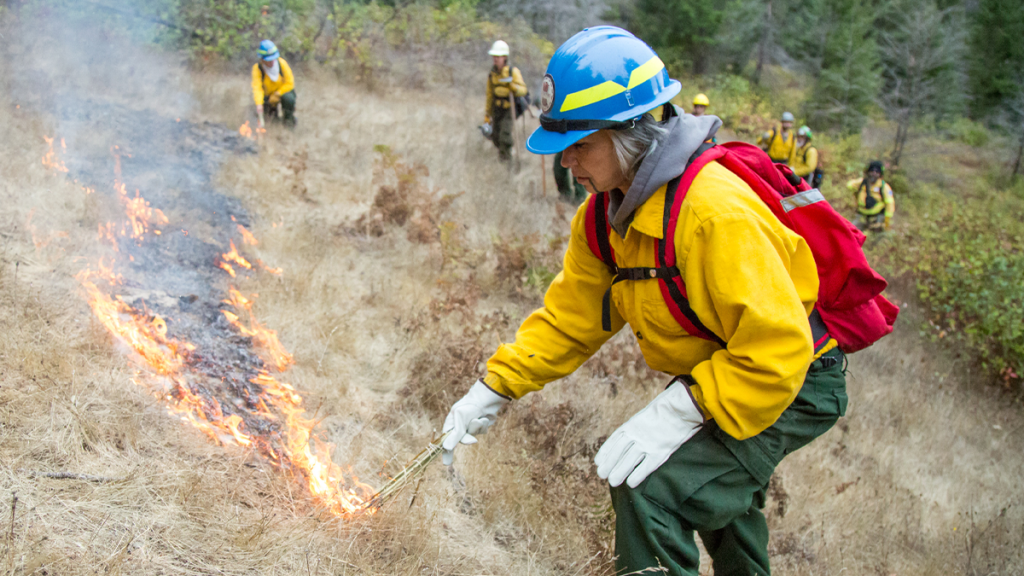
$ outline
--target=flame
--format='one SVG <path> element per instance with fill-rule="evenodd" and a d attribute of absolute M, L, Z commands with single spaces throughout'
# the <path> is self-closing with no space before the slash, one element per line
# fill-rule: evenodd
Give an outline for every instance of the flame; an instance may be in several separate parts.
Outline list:
<path fill-rule="evenodd" d="M 67 173 L 68 170 L 62 161 L 57 158 L 53 145 L 54 139 L 46 136 L 42 136 L 48 146 L 48 151 L 42 158 L 42 164 L 46 167 L 55 170 L 55 171 Z M 63 137 L 61 140 L 61 146 L 63 150 L 67 150 Z"/>
<path fill-rule="evenodd" d="M 250 339 L 259 359 L 250 367 L 230 365 L 231 372 L 242 370 L 251 385 L 240 392 L 247 397 L 244 405 L 222 404 L 205 390 L 202 384 L 215 375 L 205 363 L 209 361 L 193 343 L 171 335 L 167 318 L 153 312 L 142 299 L 130 302 L 116 293 L 124 289 L 124 279 L 115 271 L 116 260 L 101 259 L 93 266 L 85 268 L 77 276 L 93 313 L 104 328 L 133 351 L 141 367 L 133 382 L 158 392 L 170 414 L 199 430 L 219 445 L 237 445 L 251 450 L 307 487 L 315 502 L 342 518 L 361 512 L 372 513 L 377 509 L 366 505 L 375 491 L 330 459 L 333 446 L 314 434 L 315 420 L 306 417 L 303 396 L 291 385 L 276 377 L 296 362 L 281 342 L 276 332 L 262 324 L 253 313 L 254 295 L 247 296 L 233 286 L 229 287 L 221 312 L 231 327 Z M 97 239 L 111 244 L 118 255 L 118 237 L 130 237 L 141 245 L 148 233 L 159 234 L 154 226 L 169 224 L 167 217 L 138 194 L 130 199 L 121 180 L 120 157 L 115 148 L 115 190 L 126 212 L 122 223 L 109 222 L 98 226 Z M 229 251 L 215 264 L 235 277 L 235 268 L 253 270 L 253 265 L 239 253 L 232 240 Z M 255 238 L 239 224 L 244 242 L 255 246 Z M 257 260 L 261 267 L 272 270 Z"/>
<path fill-rule="evenodd" d="M 240 321 L 239 315 L 226 310 L 222 311 L 229 323 L 245 335 L 251 337 L 259 350 L 263 352 L 261 356 L 265 362 L 276 367 L 278 371 L 284 371 L 295 362 L 292 355 L 288 353 L 278 338 L 276 331 L 263 327 L 251 312 L 253 301 L 243 296 L 235 287 L 229 287 L 229 299 L 222 300 L 222 302 L 231 306 L 248 317 L 248 327 Z"/>
<path fill-rule="evenodd" d="M 242 125 L 241 125 L 238 131 L 241 136 L 250 139 L 256 139 L 256 137 L 265 133 L 267 129 L 257 126 L 254 130 L 249 124 L 248 120 Z"/>
<path fill-rule="evenodd" d="M 221 255 L 225 263 L 232 262 L 243 268 L 250 270 L 253 268 L 251 263 L 239 254 L 233 240 L 230 243 L 231 250 L 228 252 Z"/>
<path fill-rule="evenodd" d="M 244 242 L 246 244 L 254 246 L 258 245 L 258 242 L 251 232 L 245 228 L 242 224 L 237 224 L 237 228 L 241 234 Z"/>

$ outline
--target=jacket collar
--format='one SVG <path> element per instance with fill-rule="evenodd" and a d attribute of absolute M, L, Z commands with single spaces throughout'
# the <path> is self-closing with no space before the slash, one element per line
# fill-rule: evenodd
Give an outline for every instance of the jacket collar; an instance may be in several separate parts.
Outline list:
<path fill-rule="evenodd" d="M 634 229 L 638 232 L 657 239 L 664 239 L 663 222 L 667 183 L 655 191 L 653 195 L 636 209 L 626 231 L 627 237 L 630 229 Z"/>

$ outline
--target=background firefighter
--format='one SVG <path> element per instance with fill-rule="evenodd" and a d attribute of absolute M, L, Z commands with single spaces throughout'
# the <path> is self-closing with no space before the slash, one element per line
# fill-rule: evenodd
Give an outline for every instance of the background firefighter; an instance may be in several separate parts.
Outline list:
<path fill-rule="evenodd" d="M 813 187 L 820 187 L 824 173 L 819 166 L 819 157 L 817 149 L 812 145 L 813 134 L 809 127 L 805 125 L 800 127 L 797 133 L 796 143 L 789 164 L 794 173 L 804 179 Z"/>
<path fill-rule="evenodd" d="M 646 44 L 620 28 L 605 26 L 586 29 L 563 44 L 553 56 L 543 85 L 541 126 L 528 139 L 527 148 L 538 155 L 563 151 L 562 163 L 592 195 L 576 214 L 562 270 L 547 290 L 543 305 L 520 326 L 514 343 L 501 345 L 487 363 L 487 375 L 453 406 L 445 421 L 444 461 L 451 463 L 456 445 L 476 443 L 475 435 L 486 431 L 505 404 L 573 372 L 628 323 L 649 366 L 673 377 L 664 392 L 610 435 L 595 457 L 599 477 L 609 480 L 616 517 L 616 568 L 620 574 L 661 568 L 671 575 L 698 575 L 700 558 L 693 531 L 699 531 L 718 574 L 769 574 L 768 529 L 763 512 L 768 482 L 780 459 L 827 431 L 845 411 L 845 378 L 841 367 L 843 356 L 827 333 L 815 342 L 810 324 L 818 289 L 817 269 L 807 241 L 781 224 L 747 184 L 717 162 L 708 163 L 695 176 L 678 213 L 672 239 L 664 240 L 663 216 L 689 159 L 709 145 L 722 121 L 713 116 L 693 117 L 665 104 L 680 91 L 680 83 L 670 79 L 662 61 Z M 694 324 L 686 329 L 671 313 L 652 272 L 657 247 L 670 243 L 684 258 L 675 270 L 683 279 Z M 589 233 L 608 226 L 606 245 Z M 615 270 L 604 264 L 606 256 L 615 260 Z M 661 121 L 648 112 L 663 109 Z"/>
<path fill-rule="evenodd" d="M 485 123 L 491 126 L 490 138 L 498 150 L 500 160 L 508 162 L 512 160 L 513 132 L 513 119 L 510 98 L 510 91 L 514 97 L 525 97 L 529 92 L 519 69 L 509 65 L 509 46 L 505 41 L 497 40 L 492 46 L 488 53 L 492 57 L 493 65 L 488 75 L 486 88 Z"/>
<path fill-rule="evenodd" d="M 786 111 L 781 115 L 780 124 L 758 137 L 757 143 L 769 156 L 776 163 L 788 163 L 795 147 L 795 137 L 792 128 L 795 118 L 791 112 Z"/>
<path fill-rule="evenodd" d="M 296 98 L 294 76 L 290 66 L 280 54 L 275 44 L 269 40 L 263 40 L 260 44 L 258 51 L 261 60 L 253 66 L 251 71 L 253 96 L 256 107 L 257 115 L 262 123 L 265 116 L 273 120 L 278 119 L 278 106 L 280 103 L 284 124 L 293 128 L 296 124 L 295 112 Z"/>
<path fill-rule="evenodd" d="M 882 179 L 884 168 L 881 161 L 876 160 L 869 163 L 865 171 L 865 177 L 849 180 L 846 186 L 856 194 L 858 216 L 855 223 L 860 230 L 889 230 L 895 209 L 895 205 L 892 188 Z"/>

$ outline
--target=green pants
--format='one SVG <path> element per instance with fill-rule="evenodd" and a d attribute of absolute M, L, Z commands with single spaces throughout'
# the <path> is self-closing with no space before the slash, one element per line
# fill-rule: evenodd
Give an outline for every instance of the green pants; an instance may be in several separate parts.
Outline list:
<path fill-rule="evenodd" d="M 694 531 L 698 532 L 713 561 L 715 576 L 770 574 L 767 523 L 761 511 L 765 504 L 767 486 L 774 469 L 784 456 L 802 447 L 831 428 L 845 412 L 847 401 L 842 353 L 836 349 L 814 362 L 796 399 L 772 426 L 753 438 L 741 441 L 726 435 L 712 420 L 634 490 L 624 484 L 611 490 L 616 517 L 616 572 L 621 574 L 662 567 L 672 576 L 698 576 L 700 555 L 694 539 Z"/>
<path fill-rule="evenodd" d="M 505 162 L 509 162 L 513 159 L 511 153 L 513 145 L 513 121 L 511 111 L 500 106 L 494 106 L 491 111 L 492 131 L 491 139 L 498 150 L 500 159 Z"/>
<path fill-rule="evenodd" d="M 581 204 L 587 197 L 587 192 L 584 186 L 580 185 L 571 174 L 571 171 L 561 166 L 562 151 L 559 151 L 554 158 L 553 171 L 556 184 L 559 193 L 563 199 L 575 205 Z"/>
<path fill-rule="evenodd" d="M 857 228 L 862 231 L 866 231 L 870 229 L 875 230 L 881 230 L 884 226 L 884 212 L 872 215 L 866 215 L 861 213 L 857 213 L 857 217 L 854 223 Z"/>
<path fill-rule="evenodd" d="M 296 94 L 294 89 L 280 96 L 280 101 L 283 118 L 284 123 L 289 126 L 294 126 L 296 123 L 295 114 L 296 100 Z M 267 118 L 274 120 L 278 119 L 278 110 L 276 105 L 269 105 L 269 98 L 265 98 L 264 103 L 264 108 Z"/>

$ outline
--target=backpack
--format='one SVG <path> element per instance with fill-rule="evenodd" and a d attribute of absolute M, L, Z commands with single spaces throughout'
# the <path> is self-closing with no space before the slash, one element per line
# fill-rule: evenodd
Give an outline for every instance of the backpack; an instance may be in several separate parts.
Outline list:
<path fill-rule="evenodd" d="M 674 318 L 690 335 L 717 343 L 724 348 L 726 343 L 703 324 L 690 307 L 686 298 L 686 288 L 676 265 L 674 239 L 680 211 L 685 196 L 696 175 L 710 162 L 716 161 L 746 182 L 783 224 L 803 237 L 812 251 L 819 276 L 818 302 L 809 318 L 816 353 L 834 337 L 842 351 L 850 353 L 866 348 L 892 331 L 899 309 L 880 294 L 887 286 L 886 281 L 870 267 L 861 249 L 866 237 L 832 208 L 818 189 L 812 188 L 785 166 L 772 163 L 767 154 L 755 146 L 740 141 L 717 145 L 708 142 L 695 152 L 683 173 L 668 184 L 666 190 L 663 240 L 655 240 L 655 268 L 617 268 L 609 239 L 611 228 L 607 215 L 608 192 L 592 195 L 588 200 L 585 216 L 585 229 L 590 250 L 613 272 L 612 285 L 621 281 L 657 280 L 666 303 Z M 602 325 L 610 332 L 610 287 L 604 296 Z"/>

